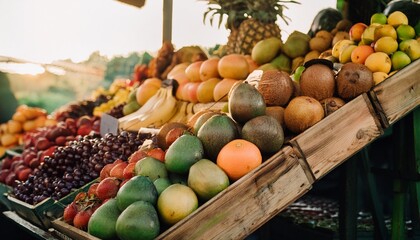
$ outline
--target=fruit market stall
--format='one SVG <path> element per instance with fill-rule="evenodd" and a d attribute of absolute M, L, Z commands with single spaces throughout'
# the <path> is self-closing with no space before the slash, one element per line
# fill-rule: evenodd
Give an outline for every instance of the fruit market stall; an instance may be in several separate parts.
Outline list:
<path fill-rule="evenodd" d="M 8 149 L 2 160 L 0 180 L 7 196 L 2 201 L 8 202 L 7 216 L 21 218 L 41 229 L 75 239 L 132 239 L 140 236 L 144 239 L 235 239 L 247 237 L 308 192 L 320 180 L 362 149 L 383 135 L 386 130 L 418 107 L 420 92 L 420 51 L 419 34 L 410 26 L 404 13 L 397 11 L 386 16 L 380 13 L 373 15 L 369 24 L 340 20 L 332 30 L 319 29 L 310 35 L 295 30 L 283 44 L 272 18 L 262 24 L 257 14 L 238 23 L 230 21 L 231 36 L 225 48 L 213 54 L 196 46 L 188 46 L 177 49 L 169 42 L 164 42 L 158 53 L 149 63 L 136 66 L 135 77 L 130 80 L 115 80 L 107 90 L 98 89 L 90 99 L 65 105 L 50 115 L 36 107 L 20 106 L 10 121 L 0 126 L 2 149 Z M 265 25 L 271 34 L 248 39 L 243 36 Z M 210 3 L 208 14 L 219 13 Z M 21 152 L 11 154 L 14 147 L 21 147 Z"/>

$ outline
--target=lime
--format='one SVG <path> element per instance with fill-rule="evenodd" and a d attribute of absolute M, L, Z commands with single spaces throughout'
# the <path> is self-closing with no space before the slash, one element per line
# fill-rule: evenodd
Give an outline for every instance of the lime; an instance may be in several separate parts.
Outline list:
<path fill-rule="evenodd" d="M 402 41 L 405 40 L 409 39 L 413 39 L 414 38 L 416 34 L 415 30 L 412 26 L 403 24 L 402 24 L 398 26 L 396 30 L 397 31 L 398 39 Z"/>
<path fill-rule="evenodd" d="M 399 70 L 411 63 L 411 59 L 410 58 L 405 52 L 401 51 L 396 51 L 391 57 L 392 64 L 392 68 L 395 70 Z"/>
<path fill-rule="evenodd" d="M 371 25 L 373 23 L 383 24 L 386 24 L 387 22 L 387 18 L 385 14 L 383 13 L 376 13 L 372 15 L 370 21 Z"/>

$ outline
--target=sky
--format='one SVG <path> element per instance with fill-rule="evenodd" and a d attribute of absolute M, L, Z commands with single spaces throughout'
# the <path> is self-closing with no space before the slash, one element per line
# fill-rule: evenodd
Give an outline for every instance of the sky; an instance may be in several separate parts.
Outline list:
<path fill-rule="evenodd" d="M 0 0 L 0 56 L 14 57 L 32 61 L 45 63 L 60 59 L 70 59 L 76 62 L 85 61 L 92 52 L 97 51 L 109 57 L 129 55 L 129 53 L 146 51 L 155 52 L 161 47 L 162 39 L 162 18 L 163 0 L 146 0 L 146 5 L 141 9 L 113 0 Z M 172 37 L 172 42 L 176 48 L 191 45 L 197 45 L 208 47 L 226 43 L 229 32 L 223 28 L 212 27 L 208 22 L 203 23 L 203 15 L 207 8 L 205 1 L 195 0 L 173 0 Z M 288 27 L 283 21 L 278 21 L 284 38 L 294 30 L 298 30 L 306 33 L 319 10 L 329 7 L 335 8 L 336 0 L 315 1 L 311 0 L 300 0 L 301 5 L 291 4 L 285 12 L 292 20 Z"/>

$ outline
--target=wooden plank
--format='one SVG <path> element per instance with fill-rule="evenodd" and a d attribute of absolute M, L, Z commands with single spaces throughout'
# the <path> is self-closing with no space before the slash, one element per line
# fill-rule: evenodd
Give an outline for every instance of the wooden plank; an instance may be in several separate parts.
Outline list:
<path fill-rule="evenodd" d="M 375 107 L 378 111 L 385 127 L 391 125 L 400 119 L 420 104 L 420 58 L 379 84 L 370 92 L 370 96 Z"/>
<path fill-rule="evenodd" d="M 212 110 L 219 111 L 228 103 L 226 102 L 211 102 L 209 103 L 198 103 L 194 104 L 193 108 L 193 112 L 195 113 L 202 110 Z"/>
<path fill-rule="evenodd" d="M 61 233 L 71 238 L 71 239 L 86 240 L 99 240 L 99 239 L 85 231 L 79 229 L 73 226 L 68 224 L 65 222 L 60 218 L 55 220 L 51 222 L 52 227 Z"/>
<path fill-rule="evenodd" d="M 159 239 L 240 239 L 250 234 L 289 205 L 308 191 L 312 185 L 300 163 L 292 148 L 288 146 L 263 163 L 262 165 L 233 184 L 227 189 L 203 205 L 188 217 L 179 222 L 156 238 Z"/>
<path fill-rule="evenodd" d="M 383 133 L 379 120 L 377 118 L 372 106 L 369 101 L 367 94 L 363 94 L 348 103 L 338 110 L 307 130 L 291 140 L 291 144 L 299 150 L 308 163 L 316 179 L 318 179 L 322 177 L 338 166 L 358 151 Z"/>

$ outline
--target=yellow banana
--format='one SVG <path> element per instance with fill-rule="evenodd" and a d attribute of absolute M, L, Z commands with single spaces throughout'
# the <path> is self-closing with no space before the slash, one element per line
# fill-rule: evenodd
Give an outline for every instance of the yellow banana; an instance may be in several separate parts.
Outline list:
<path fill-rule="evenodd" d="M 177 106 L 177 110 L 176 114 L 167 122 L 178 122 L 185 123 L 186 114 L 186 110 L 188 103 L 189 102 L 183 101 L 178 101 Z"/>
<path fill-rule="evenodd" d="M 144 114 L 141 118 L 138 118 L 130 122 L 130 124 L 127 124 L 125 129 L 131 131 L 137 131 L 141 128 L 150 127 L 157 128 L 161 126 L 165 123 L 176 113 L 177 109 L 177 102 L 176 98 L 172 94 L 172 87 L 168 87 L 164 90 L 166 91 L 165 95 L 166 97 L 161 99 L 161 101 L 159 101 L 154 105 L 153 110 L 148 112 L 148 114 Z"/>

